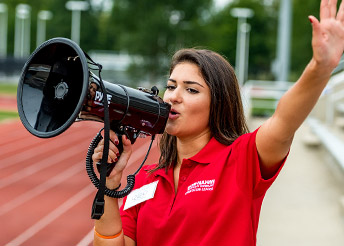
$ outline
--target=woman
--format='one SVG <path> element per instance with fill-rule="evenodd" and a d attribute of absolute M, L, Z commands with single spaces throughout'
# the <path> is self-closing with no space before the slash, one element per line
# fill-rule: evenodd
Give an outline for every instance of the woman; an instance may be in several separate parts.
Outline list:
<path fill-rule="evenodd" d="M 311 111 L 328 81 L 333 70 L 338 64 L 344 49 L 344 5 L 342 1 L 337 14 L 336 0 L 322 0 L 320 10 L 320 22 L 313 16 L 308 17 L 313 27 L 313 36 L 312 40 L 313 56 L 297 83 L 283 96 L 274 114 L 260 128 L 248 134 L 243 114 L 238 85 L 232 68 L 222 57 L 211 51 L 190 49 L 177 52 L 173 58 L 164 99 L 173 106 L 165 130 L 160 142 L 161 156 L 158 165 L 148 166 L 137 175 L 135 188 L 138 192 L 124 200 L 124 208 L 119 209 L 116 199 L 106 197 L 104 214 L 101 219 L 95 222 L 94 245 L 255 245 L 260 209 L 265 192 L 276 178 L 288 154 L 295 132 Z M 129 141 L 123 137 L 124 150 L 111 174 L 107 179 L 108 189 L 117 187 L 132 150 Z M 111 132 L 109 161 L 118 161 L 117 136 Z M 101 159 L 103 147 L 102 141 L 95 150 L 93 157 L 95 163 Z M 146 196 L 151 192 L 151 197 Z"/>

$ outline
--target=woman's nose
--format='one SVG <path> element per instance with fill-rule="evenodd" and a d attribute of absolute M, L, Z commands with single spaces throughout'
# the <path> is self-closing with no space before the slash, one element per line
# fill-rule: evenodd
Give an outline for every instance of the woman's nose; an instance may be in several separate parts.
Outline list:
<path fill-rule="evenodd" d="M 178 103 L 182 102 L 182 94 L 180 89 L 178 88 L 174 89 L 174 90 L 170 92 L 169 98 L 169 102 L 173 104 L 174 103 Z"/>

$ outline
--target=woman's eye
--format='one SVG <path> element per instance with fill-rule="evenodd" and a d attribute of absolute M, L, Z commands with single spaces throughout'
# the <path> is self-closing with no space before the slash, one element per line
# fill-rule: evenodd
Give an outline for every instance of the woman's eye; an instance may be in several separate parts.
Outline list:
<path fill-rule="evenodd" d="M 199 93 L 199 91 L 195 89 L 191 88 L 187 88 L 187 91 L 193 94 L 195 94 Z"/>
<path fill-rule="evenodd" d="M 175 89 L 175 86 L 171 85 L 167 85 L 164 87 L 168 90 L 172 90 Z"/>

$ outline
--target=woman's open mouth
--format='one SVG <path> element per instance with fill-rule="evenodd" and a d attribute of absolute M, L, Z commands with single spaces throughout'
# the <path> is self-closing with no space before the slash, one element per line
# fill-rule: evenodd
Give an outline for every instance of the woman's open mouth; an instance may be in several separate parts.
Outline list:
<path fill-rule="evenodd" d="M 178 118 L 180 114 L 175 110 L 173 109 L 172 108 L 169 114 L 169 119 L 174 119 Z"/>

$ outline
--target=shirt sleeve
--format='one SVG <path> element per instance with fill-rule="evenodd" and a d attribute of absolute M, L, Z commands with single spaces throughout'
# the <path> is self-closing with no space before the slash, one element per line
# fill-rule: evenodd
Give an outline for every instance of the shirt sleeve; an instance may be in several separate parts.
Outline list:
<path fill-rule="evenodd" d="M 123 203 L 120 209 L 120 213 L 122 222 L 122 226 L 124 235 L 125 235 L 136 241 L 137 218 L 138 215 L 137 206 L 134 206 L 128 209 L 124 210 L 124 205 L 127 199 L 127 197 L 125 197 L 123 201 Z"/>
<path fill-rule="evenodd" d="M 270 187 L 277 177 L 284 164 L 287 157 L 282 161 L 279 168 L 274 175 L 274 176 L 268 179 L 263 179 L 261 172 L 259 159 L 255 141 L 258 128 L 254 132 L 246 134 L 240 137 L 237 141 L 233 143 L 233 149 L 232 153 L 236 159 L 236 174 L 238 186 L 245 192 L 249 193 L 254 199 L 259 197 L 265 194 L 269 187 Z"/>
<path fill-rule="evenodd" d="M 121 218 L 122 222 L 122 226 L 124 234 L 132 239 L 136 242 L 137 228 L 137 221 L 139 213 L 140 208 L 140 204 L 136 205 L 125 210 L 124 209 L 125 204 L 127 200 L 127 197 L 125 197 L 121 206 L 120 211 Z M 140 171 L 136 177 L 135 184 L 133 190 L 142 187 L 146 182 L 147 184 L 147 170 L 151 169 L 154 165 L 149 165 L 147 166 L 146 166 L 141 170 Z"/>

